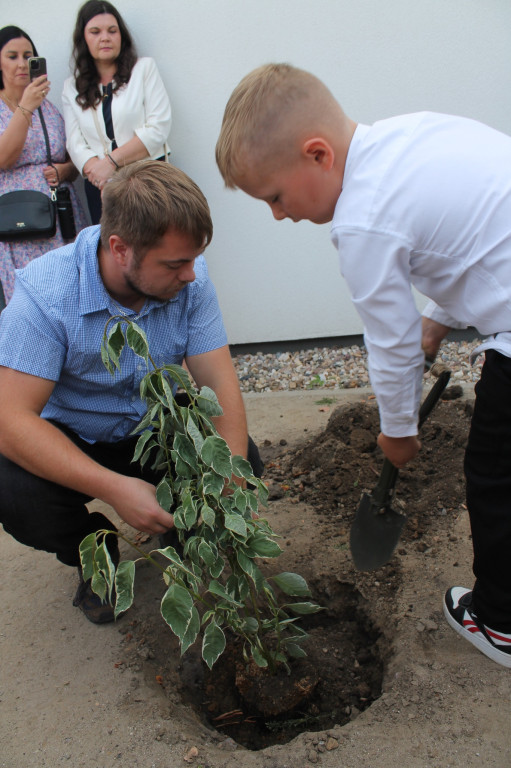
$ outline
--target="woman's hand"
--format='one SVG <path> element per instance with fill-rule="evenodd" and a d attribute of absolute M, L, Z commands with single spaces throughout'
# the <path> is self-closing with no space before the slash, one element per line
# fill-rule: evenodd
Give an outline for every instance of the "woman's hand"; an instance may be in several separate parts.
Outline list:
<path fill-rule="evenodd" d="M 50 186 L 56 186 L 63 181 L 67 180 L 71 181 L 75 179 L 77 175 L 77 171 L 71 160 L 64 163 L 55 163 L 51 166 L 46 166 L 43 170 L 43 175 Z"/>
<path fill-rule="evenodd" d="M 25 88 L 19 103 L 21 107 L 28 110 L 32 113 L 39 108 L 51 89 L 51 85 L 45 74 L 36 78 L 30 83 Z"/>
<path fill-rule="evenodd" d="M 97 158 L 94 158 L 95 162 L 89 161 L 84 165 L 84 172 L 89 182 L 101 190 L 102 190 L 105 184 L 112 178 L 115 168 L 110 160 L 106 157 L 101 159 Z"/>

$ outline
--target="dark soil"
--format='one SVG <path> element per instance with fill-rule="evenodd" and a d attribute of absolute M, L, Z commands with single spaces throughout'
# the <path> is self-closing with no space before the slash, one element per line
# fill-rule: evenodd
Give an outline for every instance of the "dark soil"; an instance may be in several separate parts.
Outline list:
<path fill-rule="evenodd" d="M 378 412 L 374 403 L 364 403 L 335 409 L 324 432 L 292 452 L 283 452 L 281 447 L 266 446 L 263 450 L 268 458 L 266 479 L 270 489 L 270 501 L 287 496 L 313 506 L 326 532 L 342 537 L 347 535 L 363 491 L 371 491 L 376 485 L 383 462 L 383 455 L 375 442 L 380 431 Z M 464 499 L 463 458 L 473 407 L 472 403 L 447 400 L 438 404 L 433 414 L 423 426 L 420 436 L 422 447 L 419 457 L 399 474 L 392 506 L 408 518 L 402 537 L 402 542 L 419 541 L 434 534 L 438 527 L 443 527 L 452 509 L 457 509 Z"/>
<path fill-rule="evenodd" d="M 163 623 L 156 604 L 152 612 L 145 611 L 126 625 L 127 660 L 143 656 L 148 676 L 163 686 L 169 697 L 169 707 L 185 704 L 219 741 L 227 738 L 252 750 L 288 742 L 303 731 L 330 732 L 357 716 L 381 695 L 384 672 L 391 653 L 394 624 L 399 618 L 395 613 L 395 597 L 401 585 L 400 557 L 412 548 L 418 553 L 430 553 L 440 538 L 450 537 L 453 513 L 464 505 L 463 457 L 472 407 L 469 403 L 452 401 L 440 402 L 421 430 L 422 450 L 417 460 L 399 474 L 393 506 L 408 517 L 400 543 L 390 563 L 372 573 L 357 573 L 353 567 L 339 574 L 339 554 L 348 549 L 350 527 L 363 491 L 373 490 L 384 459 L 375 442 L 380 428 L 375 401 L 339 408 L 333 412 L 324 432 L 288 452 L 284 444 L 259 446 L 267 467 L 265 479 L 270 489 L 270 523 L 282 536 L 283 555 L 276 561 L 262 561 L 262 572 L 293 570 L 305 576 L 313 592 L 312 598 L 326 609 L 301 625 L 309 632 L 306 666 L 295 669 L 297 681 L 317 679 L 308 696 L 281 714 L 263 713 L 257 697 L 243 696 L 236 682 L 236 662 L 239 658 L 234 643 L 209 673 L 200 660 L 200 643 L 196 643 L 179 661 L 178 643 Z M 285 676 L 274 684 L 275 691 L 292 687 L 294 678 Z M 294 525 L 294 513 L 303 526 Z M 158 594 L 153 585 L 148 592 Z"/>

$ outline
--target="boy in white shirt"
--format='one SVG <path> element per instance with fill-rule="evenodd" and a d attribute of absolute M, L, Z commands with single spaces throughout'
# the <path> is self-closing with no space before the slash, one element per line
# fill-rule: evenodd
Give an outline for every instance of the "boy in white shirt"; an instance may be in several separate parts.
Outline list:
<path fill-rule="evenodd" d="M 453 586 L 444 597 L 444 612 L 451 627 L 494 661 L 511 668 L 511 572 L 507 565 L 511 542 L 511 209 L 511 138 L 473 120 L 424 112 L 379 121 L 372 126 L 358 125 L 347 117 L 326 86 L 312 74 L 285 64 L 268 64 L 253 71 L 240 82 L 228 101 L 216 150 L 217 162 L 225 183 L 269 204 L 275 219 L 310 220 L 318 224 L 332 221 L 331 237 L 339 253 L 341 269 L 363 322 L 371 382 L 378 400 L 381 422 L 380 446 L 393 465 L 401 468 L 418 454 L 417 421 L 425 353 L 433 359 L 449 329 L 473 326 L 490 339 L 478 349 L 486 352 L 465 459 L 467 499 L 473 537 L 475 586 L 471 589 Z M 420 318 L 412 294 L 412 285 L 432 300 Z"/>

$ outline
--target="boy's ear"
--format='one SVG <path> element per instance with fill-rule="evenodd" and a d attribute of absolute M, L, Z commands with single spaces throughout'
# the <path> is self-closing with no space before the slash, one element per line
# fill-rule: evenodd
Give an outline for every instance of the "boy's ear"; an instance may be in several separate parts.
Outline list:
<path fill-rule="evenodd" d="M 302 147 L 302 152 L 305 157 L 311 159 L 317 164 L 322 166 L 324 170 L 329 170 L 333 167 L 335 159 L 335 153 L 330 143 L 325 139 L 321 137 L 316 137 L 306 140 Z"/>
<path fill-rule="evenodd" d="M 128 247 L 121 237 L 114 234 L 109 237 L 110 252 L 114 259 L 119 265 L 124 266 L 126 265 L 128 258 Z"/>

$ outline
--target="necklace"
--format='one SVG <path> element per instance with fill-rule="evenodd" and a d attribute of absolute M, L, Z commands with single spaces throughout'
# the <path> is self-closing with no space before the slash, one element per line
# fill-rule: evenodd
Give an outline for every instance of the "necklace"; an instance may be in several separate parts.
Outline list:
<path fill-rule="evenodd" d="M 7 96 L 4 92 L 0 94 L 0 96 L 4 102 L 14 110 L 20 105 L 18 103 L 14 104 Z"/>
<path fill-rule="evenodd" d="M 113 304 L 120 314 L 124 317 L 131 317 L 131 312 L 135 313 L 135 316 L 131 318 L 135 323 L 139 319 L 142 312 L 144 308 L 145 304 L 138 313 L 134 309 L 129 312 L 123 307 L 115 300 L 113 298 L 110 294 L 108 294 Z"/>

